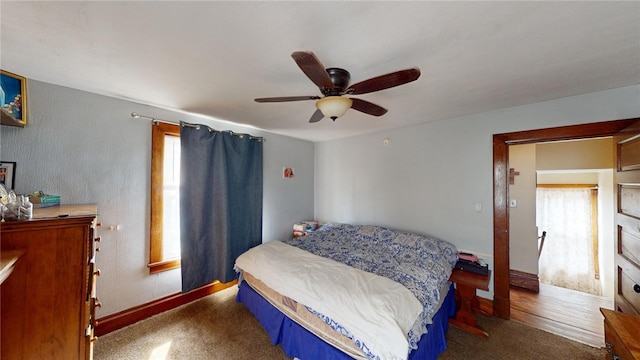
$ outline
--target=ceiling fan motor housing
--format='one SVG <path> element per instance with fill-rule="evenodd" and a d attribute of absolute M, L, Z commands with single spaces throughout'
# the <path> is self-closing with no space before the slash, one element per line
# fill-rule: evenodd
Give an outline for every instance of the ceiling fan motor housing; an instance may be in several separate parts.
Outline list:
<path fill-rule="evenodd" d="M 327 92 L 323 95 L 328 96 L 338 96 L 342 95 L 349 85 L 350 81 L 350 73 L 346 70 L 339 68 L 327 68 L 326 70 L 329 75 L 334 86 L 334 89 L 327 89 Z"/>

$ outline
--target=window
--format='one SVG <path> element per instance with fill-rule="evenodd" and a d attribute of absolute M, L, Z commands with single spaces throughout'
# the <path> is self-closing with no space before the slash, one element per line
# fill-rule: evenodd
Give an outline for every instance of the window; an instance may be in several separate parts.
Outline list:
<path fill-rule="evenodd" d="M 540 230 L 546 231 L 546 240 L 544 249 L 539 260 L 539 282 L 601 296 L 602 292 L 599 276 L 598 239 L 597 189 L 596 185 L 568 184 L 538 184 L 536 192 L 536 224 Z"/>
<path fill-rule="evenodd" d="M 148 266 L 151 274 L 180 267 L 180 236 L 179 197 L 180 163 L 180 130 L 179 125 L 157 122 L 153 122 L 152 127 L 152 144 L 151 183 L 150 258 Z"/>

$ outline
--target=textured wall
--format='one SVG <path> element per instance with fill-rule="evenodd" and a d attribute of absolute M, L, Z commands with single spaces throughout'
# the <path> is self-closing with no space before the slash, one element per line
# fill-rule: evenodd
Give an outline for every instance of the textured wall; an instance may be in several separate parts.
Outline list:
<path fill-rule="evenodd" d="M 103 225 L 99 232 L 103 239 L 97 261 L 102 274 L 98 280 L 98 294 L 103 304 L 96 317 L 100 317 L 138 305 L 180 290 L 180 270 L 173 270 L 154 275 L 148 275 L 149 199 L 150 167 L 150 120 L 130 118 L 131 111 L 162 119 L 205 124 L 217 129 L 237 131 L 265 137 L 264 156 L 264 201 L 263 240 L 267 241 L 290 236 L 292 222 L 313 218 L 314 144 L 307 142 L 213 120 L 183 114 L 72 89 L 30 80 L 28 84 L 28 99 L 29 125 L 24 128 L 0 127 L 0 161 L 17 161 L 16 192 L 26 193 L 38 190 L 61 195 L 64 204 L 97 203 L 99 207 L 99 220 Z M 282 179 L 282 166 L 296 167 L 296 178 L 289 180 Z M 109 226 L 119 225 L 121 230 L 109 231 Z"/>

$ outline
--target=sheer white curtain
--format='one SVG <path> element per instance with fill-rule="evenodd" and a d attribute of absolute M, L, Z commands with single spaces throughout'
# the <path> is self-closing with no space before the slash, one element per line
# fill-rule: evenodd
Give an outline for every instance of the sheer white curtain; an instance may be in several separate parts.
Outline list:
<path fill-rule="evenodd" d="M 601 289 L 600 284 L 595 275 L 594 264 L 594 254 L 592 233 L 591 194 L 589 188 L 538 188 L 536 206 L 537 226 L 540 231 L 546 231 L 547 235 L 539 261 L 539 272 L 540 282 L 561 287 L 597 295 L 601 295 Z"/>

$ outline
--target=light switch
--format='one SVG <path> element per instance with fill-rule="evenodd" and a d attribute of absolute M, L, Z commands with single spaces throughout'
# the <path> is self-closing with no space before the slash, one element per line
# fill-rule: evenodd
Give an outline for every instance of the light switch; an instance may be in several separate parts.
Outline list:
<path fill-rule="evenodd" d="M 517 200 L 515 199 L 510 199 L 509 203 L 509 207 L 514 208 L 518 207 L 517 206 Z"/>
<path fill-rule="evenodd" d="M 474 208 L 475 212 L 481 212 L 482 210 L 482 204 L 481 202 L 477 202 L 474 204 Z"/>

